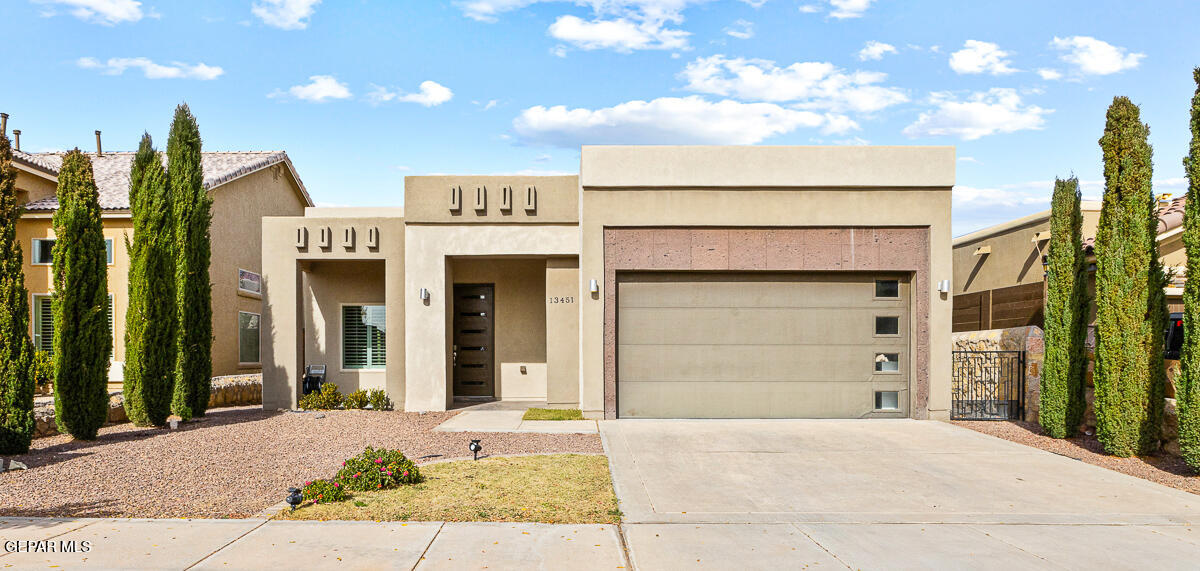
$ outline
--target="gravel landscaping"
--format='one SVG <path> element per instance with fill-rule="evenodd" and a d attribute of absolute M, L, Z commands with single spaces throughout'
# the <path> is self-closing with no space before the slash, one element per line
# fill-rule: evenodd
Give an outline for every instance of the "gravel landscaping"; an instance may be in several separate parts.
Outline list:
<path fill-rule="evenodd" d="M 101 429 L 98 441 L 75 441 L 63 435 L 34 440 L 32 452 L 12 458 L 29 466 L 29 470 L 0 473 L 0 516 L 109 517 L 249 517 L 283 500 L 287 488 L 314 479 L 332 477 L 345 459 L 358 454 L 367 446 L 399 449 L 419 463 L 472 456 L 467 446 L 470 439 L 481 439 L 485 455 L 573 452 L 603 453 L 597 434 L 560 434 L 433 432 L 433 428 L 458 412 L 405 413 L 352 410 L 297 413 L 267 412 L 256 406 L 212 410 L 200 421 L 187 423 L 177 431 L 138 428 L 126 423 Z"/>
<path fill-rule="evenodd" d="M 1082 461 L 1094 465 L 1200 495 L 1200 478 L 1189 469 L 1181 458 L 1166 454 L 1139 457 L 1121 458 L 1105 454 L 1095 436 L 1084 435 L 1068 439 L 1056 439 L 1044 435 L 1040 426 L 1036 422 L 1014 421 L 1001 422 L 991 421 L 954 421 L 950 423 L 986 434 Z"/>

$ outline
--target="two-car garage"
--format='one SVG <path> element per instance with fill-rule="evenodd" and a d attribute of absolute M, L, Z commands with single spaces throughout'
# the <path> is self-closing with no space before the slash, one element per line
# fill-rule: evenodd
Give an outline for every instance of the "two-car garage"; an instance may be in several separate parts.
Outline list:
<path fill-rule="evenodd" d="M 911 361 L 910 279 L 908 274 L 861 272 L 628 272 L 617 275 L 617 411 L 620 418 L 849 418 L 909 416 Z"/>

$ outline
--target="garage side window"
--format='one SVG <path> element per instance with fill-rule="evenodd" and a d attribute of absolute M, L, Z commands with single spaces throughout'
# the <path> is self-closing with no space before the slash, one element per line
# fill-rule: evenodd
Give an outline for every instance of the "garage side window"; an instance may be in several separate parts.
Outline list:
<path fill-rule="evenodd" d="M 342 338 L 343 352 L 342 357 L 343 369 L 382 369 L 386 366 L 385 305 L 347 305 L 342 307 Z"/>
<path fill-rule="evenodd" d="M 900 294 L 899 281 L 894 279 L 875 280 L 875 298 L 899 298 Z"/>
<path fill-rule="evenodd" d="M 239 363 L 245 365 L 260 364 L 260 315 L 255 313 L 238 311 L 239 339 Z"/>
<path fill-rule="evenodd" d="M 899 353 L 877 353 L 875 356 L 875 372 L 880 372 L 884 373 L 891 372 L 899 372 Z"/>

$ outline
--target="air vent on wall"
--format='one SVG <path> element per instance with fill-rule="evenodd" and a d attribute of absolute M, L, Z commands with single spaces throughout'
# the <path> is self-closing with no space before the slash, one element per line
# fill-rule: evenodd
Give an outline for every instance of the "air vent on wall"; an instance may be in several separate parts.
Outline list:
<path fill-rule="evenodd" d="M 344 228 L 343 235 L 342 246 L 348 250 L 353 249 L 355 244 L 355 229 L 352 227 Z"/>
<path fill-rule="evenodd" d="M 300 249 L 307 248 L 308 242 L 308 232 L 307 228 L 303 227 L 297 227 L 295 234 L 295 246 Z"/>
<path fill-rule="evenodd" d="M 370 249 L 377 249 L 379 246 L 379 229 L 376 227 L 369 227 L 367 231 L 366 247 Z"/>
<path fill-rule="evenodd" d="M 524 209 L 528 212 L 536 211 L 537 207 L 537 193 L 536 188 L 531 186 L 526 189 L 524 205 Z"/>
<path fill-rule="evenodd" d="M 318 235 L 318 247 L 325 249 L 330 248 L 332 244 L 332 233 L 330 227 L 320 227 Z"/>
<path fill-rule="evenodd" d="M 513 189 L 510 185 L 502 188 L 502 197 L 500 209 L 503 212 L 511 212 L 513 205 Z"/>
<path fill-rule="evenodd" d="M 449 210 L 452 212 L 460 212 L 462 207 L 461 198 L 461 187 L 450 187 L 450 193 Z"/>
<path fill-rule="evenodd" d="M 475 189 L 474 198 L 474 210 L 477 212 L 482 212 L 486 211 L 486 187 L 480 186 Z"/>

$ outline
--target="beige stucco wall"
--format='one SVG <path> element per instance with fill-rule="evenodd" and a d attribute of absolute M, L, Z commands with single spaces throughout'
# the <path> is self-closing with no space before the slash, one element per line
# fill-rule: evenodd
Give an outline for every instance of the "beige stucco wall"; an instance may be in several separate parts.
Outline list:
<path fill-rule="evenodd" d="M 718 226 L 741 227 L 799 226 L 928 226 L 930 243 L 930 278 L 933 283 L 952 278 L 951 237 L 951 188 L 954 182 L 954 149 L 950 147 L 819 147 L 769 148 L 725 147 L 584 147 L 582 155 L 582 249 L 580 261 L 582 408 L 594 416 L 604 411 L 604 295 L 592 296 L 584 285 L 591 279 L 603 280 L 605 227 L 668 226 Z M 947 418 L 950 405 L 950 344 L 952 309 L 950 297 L 930 288 L 929 340 L 930 346 L 928 413 L 931 418 Z"/>
<path fill-rule="evenodd" d="M 581 288 L 587 289 L 587 284 L 580 284 L 578 257 L 566 258 L 553 258 L 546 260 L 545 281 L 546 309 L 546 346 L 547 360 L 546 401 L 553 405 L 578 405 L 580 392 L 579 351 L 579 311 L 581 300 L 579 293 Z"/>
<path fill-rule="evenodd" d="M 403 217 L 398 210 L 376 209 L 374 217 L 339 215 L 329 209 L 322 209 L 323 217 L 273 217 L 263 219 L 262 235 L 263 269 L 263 312 L 262 316 L 263 402 L 264 409 L 296 408 L 305 362 L 305 313 L 302 306 L 306 287 L 312 287 L 314 280 L 305 279 L 304 273 L 314 265 L 320 270 L 326 267 L 324 262 L 368 260 L 383 264 L 383 301 L 387 308 L 385 325 L 387 350 L 383 384 L 397 409 L 405 408 L 405 241 Z M 321 227 L 330 229 L 334 234 L 331 248 L 318 248 L 317 239 Z M 341 237 L 345 228 L 354 228 L 356 238 L 354 248 L 343 247 Z M 366 248 L 366 238 L 371 227 L 379 230 L 378 248 Z M 307 230 L 307 247 L 298 248 L 295 241 L 298 227 Z M 357 280 L 352 273 L 341 276 L 351 285 Z M 340 357 L 328 364 L 330 373 L 340 362 Z M 333 287 L 341 287 L 341 282 L 333 281 Z M 363 284 L 351 287 L 367 287 Z"/>
<path fill-rule="evenodd" d="M 411 334 L 406 341 L 404 360 L 407 378 L 415 380 L 406 384 L 405 409 L 410 411 L 431 410 L 446 410 L 453 398 L 449 385 L 451 328 L 448 323 L 451 311 L 447 307 L 455 281 L 459 281 L 454 264 L 447 264 L 447 258 L 474 256 L 554 256 L 577 255 L 579 242 L 578 227 L 574 225 L 423 225 L 410 223 L 405 226 L 404 289 L 404 328 Z M 422 287 L 430 291 L 430 300 L 424 303 L 417 294 Z M 544 259 L 535 275 L 538 280 L 544 280 Z M 497 290 L 498 312 L 501 300 Z M 544 332 L 544 322 L 537 328 Z M 497 344 L 502 334 L 497 330 Z"/>
<path fill-rule="evenodd" d="M 211 189 L 212 205 L 210 281 L 212 286 L 213 329 L 212 370 L 214 376 L 260 371 L 260 365 L 239 363 L 238 312 L 261 313 L 262 302 L 258 297 L 240 293 L 237 288 L 238 268 L 262 274 L 262 218 L 268 216 L 294 216 L 302 214 L 306 205 L 299 188 L 284 164 L 278 164 Z"/>
<path fill-rule="evenodd" d="M 342 393 L 363 389 L 386 389 L 386 369 L 344 369 L 342 361 L 342 324 L 341 307 L 345 304 L 384 304 L 386 290 L 386 263 L 379 260 L 364 261 L 322 261 L 309 263 L 305 272 L 304 297 L 305 341 L 304 365 L 326 365 L 326 380 L 336 384 Z"/>
<path fill-rule="evenodd" d="M 453 258 L 450 271 L 455 284 L 494 284 L 494 373 L 496 397 L 511 400 L 544 400 L 546 396 L 546 343 L 545 260 L 540 258 L 526 259 L 496 258 Z M 524 374 L 519 371 L 522 364 L 527 368 Z"/>
<path fill-rule="evenodd" d="M 52 176 L 36 174 L 22 166 L 17 166 L 17 178 L 15 186 L 19 193 L 19 201 L 22 203 L 31 202 L 56 195 L 57 181 Z"/>
<path fill-rule="evenodd" d="M 519 177 L 514 176 L 410 176 L 405 178 L 405 210 L 408 223 L 501 224 L 573 224 L 578 222 L 578 176 Z M 536 190 L 535 210 L 525 210 L 525 194 L 530 187 Z M 450 200 L 452 187 L 461 197 L 463 206 L 457 211 L 450 211 Z M 512 188 L 512 210 L 501 210 L 504 188 Z M 476 210 L 474 200 L 477 189 L 484 189 L 484 209 Z"/>

